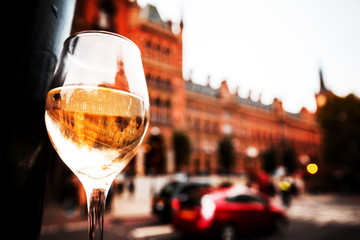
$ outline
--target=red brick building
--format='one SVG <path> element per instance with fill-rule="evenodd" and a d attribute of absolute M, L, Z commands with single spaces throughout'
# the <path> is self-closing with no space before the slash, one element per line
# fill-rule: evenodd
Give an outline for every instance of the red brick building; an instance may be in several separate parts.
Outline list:
<path fill-rule="evenodd" d="M 195 83 L 190 79 L 184 80 L 182 69 L 182 37 L 183 23 L 174 23 L 162 20 L 156 8 L 151 5 L 140 7 L 136 1 L 124 0 L 78 0 L 73 25 L 73 32 L 91 29 L 101 29 L 115 32 L 127 37 L 136 43 L 140 49 L 150 97 L 150 127 L 143 147 L 139 152 L 134 162 L 137 173 L 167 173 L 175 171 L 175 165 L 172 138 L 173 130 L 182 130 L 189 136 L 192 149 L 190 163 L 187 169 L 191 172 L 201 172 L 216 173 L 219 167 L 217 154 L 218 142 L 225 136 L 230 136 L 236 153 L 235 172 L 244 170 L 245 159 L 249 159 L 249 155 L 256 155 L 272 145 L 277 146 L 286 142 L 294 147 L 297 155 L 319 156 L 319 130 L 313 114 L 303 108 L 299 114 L 292 114 L 283 110 L 281 101 L 277 99 L 269 105 L 253 101 L 249 98 L 242 98 L 230 92 L 225 80 L 219 88 L 215 90 L 208 85 L 204 86 Z"/>

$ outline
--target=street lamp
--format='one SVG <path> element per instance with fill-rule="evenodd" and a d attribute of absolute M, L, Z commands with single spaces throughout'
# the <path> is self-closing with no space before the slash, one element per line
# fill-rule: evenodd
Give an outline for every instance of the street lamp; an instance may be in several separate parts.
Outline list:
<path fill-rule="evenodd" d="M 249 158 L 255 158 L 257 157 L 259 153 L 257 148 L 253 146 L 251 146 L 246 149 L 246 153 Z"/>
<path fill-rule="evenodd" d="M 317 173 L 318 172 L 318 168 L 317 164 L 313 163 L 311 163 L 307 165 L 307 170 L 311 175 L 312 173 L 312 175 Z"/>

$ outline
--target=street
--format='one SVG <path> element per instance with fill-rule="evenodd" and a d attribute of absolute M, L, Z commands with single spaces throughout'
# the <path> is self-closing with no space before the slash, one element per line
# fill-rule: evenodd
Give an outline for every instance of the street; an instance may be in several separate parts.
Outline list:
<path fill-rule="evenodd" d="M 142 217 L 140 218 L 125 220 L 127 219 L 114 219 L 105 223 L 104 238 L 106 240 L 113 240 L 126 239 L 133 240 L 137 239 L 168 240 L 177 240 L 182 239 L 181 235 L 173 231 L 171 225 L 164 225 L 158 222 L 154 219 L 150 217 Z M 245 237 L 248 239 L 268 240 L 285 239 L 300 240 L 343 239 L 341 240 L 359 239 L 360 233 L 360 227 L 346 224 L 331 224 L 320 226 L 318 224 L 292 220 L 288 232 L 285 236 L 255 236 Z M 75 225 L 71 227 L 63 227 L 56 229 L 52 229 L 48 228 L 42 232 L 41 239 L 44 240 L 58 240 L 63 239 L 72 240 L 87 239 L 87 225 L 83 223 Z"/>
<path fill-rule="evenodd" d="M 292 199 L 290 208 L 287 211 L 290 221 L 290 225 L 286 236 L 251 236 L 252 239 L 290 239 L 294 240 L 299 239 L 305 240 L 310 239 L 339 239 L 343 240 L 352 239 L 360 239 L 360 195 L 325 194 L 313 195 L 304 193 Z M 116 194 L 113 196 L 111 209 L 105 216 L 104 229 L 104 240 L 122 239 L 181 239 L 181 235 L 175 232 L 170 225 L 164 225 L 151 215 L 151 196 L 153 191 L 158 191 L 169 179 L 165 177 L 153 178 L 135 178 L 136 189 L 132 195 L 127 191 L 121 194 Z M 43 223 L 41 237 L 42 240 L 73 239 L 87 239 L 87 221 L 85 217 L 75 212 L 73 216 L 67 216 L 64 207 L 59 206 L 55 207 L 51 205 L 44 209 Z M 243 179 L 231 179 L 238 184 L 242 184 Z M 210 181 L 221 181 L 221 179 L 211 178 L 205 180 Z M 277 197 L 272 200 L 281 204 L 280 198 Z M 216 182 L 212 183 L 216 186 Z"/>
<path fill-rule="evenodd" d="M 304 194 L 293 199 L 291 206 L 287 211 L 290 219 L 290 225 L 286 236 L 249 236 L 248 239 L 269 239 L 273 240 L 277 239 L 308 240 L 335 239 L 348 240 L 360 238 L 360 196 L 334 195 L 314 195 Z M 154 240 L 158 239 L 177 240 L 182 239 L 181 235 L 175 232 L 170 224 L 163 224 L 150 214 L 150 208 L 149 199 L 140 194 L 138 196 L 135 194 L 134 198 L 127 196 L 114 196 L 112 210 L 105 215 L 104 232 L 104 240 L 127 239 L 131 240 L 140 239 L 150 239 Z M 42 229 L 41 240 L 51 240 L 64 239 L 73 240 L 87 239 L 87 220 L 83 217 L 79 217 L 55 219 L 49 221 L 50 217 L 45 215 L 45 220 Z M 50 209 L 45 209 L 46 215 L 51 215 Z M 55 212 L 56 217 L 60 216 L 60 212 Z"/>

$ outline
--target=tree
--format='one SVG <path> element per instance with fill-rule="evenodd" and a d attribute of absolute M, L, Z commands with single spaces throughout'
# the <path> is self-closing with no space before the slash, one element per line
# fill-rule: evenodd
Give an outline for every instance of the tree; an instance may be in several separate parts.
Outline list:
<path fill-rule="evenodd" d="M 273 174 L 276 169 L 276 150 L 274 146 L 270 146 L 269 148 L 264 151 L 261 155 L 263 162 L 263 168 L 267 173 L 272 174 Z"/>
<path fill-rule="evenodd" d="M 284 144 L 283 148 L 282 157 L 282 163 L 286 170 L 289 175 L 293 174 L 298 167 L 297 163 L 297 159 L 295 150 L 293 146 L 288 144 Z"/>
<path fill-rule="evenodd" d="M 294 147 L 288 143 L 284 142 L 276 147 L 272 145 L 261 154 L 261 157 L 263 162 L 263 166 L 262 166 L 265 171 L 270 174 L 273 174 L 278 166 L 279 165 L 283 165 L 286 169 L 288 174 L 293 174 L 298 167 L 296 153 Z M 276 160 L 279 159 L 279 161 Z"/>
<path fill-rule="evenodd" d="M 235 153 L 234 148 L 232 143 L 232 139 L 228 137 L 225 137 L 219 142 L 218 147 L 218 153 L 219 165 L 224 173 L 229 174 L 234 166 L 235 160 Z"/>
<path fill-rule="evenodd" d="M 174 131 L 173 136 L 173 143 L 175 159 L 176 168 L 178 171 L 189 165 L 189 162 L 191 150 L 190 140 L 188 136 L 185 132 L 179 131 Z"/>
<path fill-rule="evenodd" d="M 327 99 L 326 104 L 317 111 L 317 119 L 323 131 L 323 147 L 322 149 L 324 161 L 327 165 L 341 170 L 348 169 L 354 177 L 360 170 L 360 99 L 354 95 L 351 94 L 344 98 L 341 98 L 334 95 L 328 96 Z"/>

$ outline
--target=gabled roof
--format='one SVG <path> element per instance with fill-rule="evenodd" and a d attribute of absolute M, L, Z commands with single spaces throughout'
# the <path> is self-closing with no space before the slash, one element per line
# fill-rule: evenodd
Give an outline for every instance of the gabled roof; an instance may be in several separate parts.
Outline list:
<path fill-rule="evenodd" d="M 151 22 L 162 26 L 165 27 L 167 27 L 167 22 L 164 22 L 161 17 L 156 7 L 150 4 L 148 4 L 143 8 L 141 8 L 140 15 L 142 18 L 146 19 Z"/>

